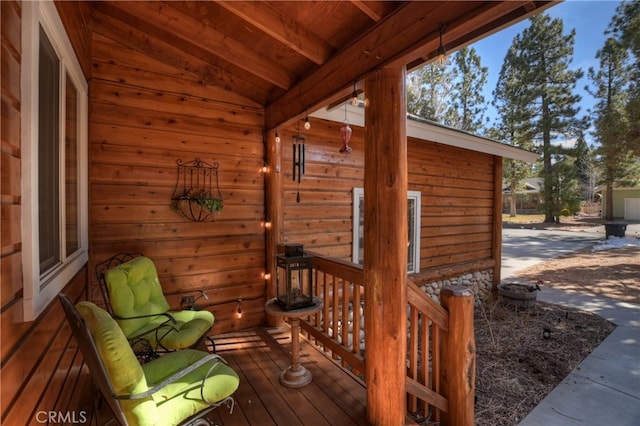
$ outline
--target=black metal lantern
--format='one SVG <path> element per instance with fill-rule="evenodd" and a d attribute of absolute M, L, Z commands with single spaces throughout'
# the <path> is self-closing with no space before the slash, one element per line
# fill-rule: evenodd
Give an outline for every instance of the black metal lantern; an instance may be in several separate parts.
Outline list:
<path fill-rule="evenodd" d="M 277 260 L 277 275 L 276 279 L 277 287 L 277 302 L 283 310 L 288 311 L 308 307 L 314 305 L 313 296 L 312 261 L 312 256 L 305 256 L 301 245 L 285 245 L 285 252 L 276 256 Z"/>

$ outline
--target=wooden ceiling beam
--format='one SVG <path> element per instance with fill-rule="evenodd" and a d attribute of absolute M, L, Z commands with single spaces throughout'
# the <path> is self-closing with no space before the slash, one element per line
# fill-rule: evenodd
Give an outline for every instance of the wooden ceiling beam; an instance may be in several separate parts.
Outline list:
<path fill-rule="evenodd" d="M 268 106 L 265 111 L 265 123 L 268 129 L 286 122 L 308 108 L 312 111 L 319 106 L 339 88 L 345 89 L 356 80 L 360 80 L 363 75 L 381 65 L 407 45 L 406 40 L 419 40 L 437 27 L 437 23 L 429 24 L 426 16 L 446 2 L 425 2 L 417 1 L 404 4 L 353 43 L 336 54 L 322 66 L 302 80 L 285 94 Z M 390 37 L 403 33 L 404 44 L 399 40 L 394 44 L 387 43 Z"/>
<path fill-rule="evenodd" d="M 93 31 L 158 61 L 174 67 L 205 83 L 215 85 L 225 90 L 236 93 L 249 99 L 255 100 L 264 104 L 268 96 L 267 90 L 214 66 L 209 62 L 205 61 L 202 56 L 174 46 L 144 31 L 130 22 L 126 22 L 104 13 L 96 7 L 93 13 L 92 27 Z"/>
<path fill-rule="evenodd" d="M 464 45 L 469 44 L 498 32 L 512 25 L 517 22 L 524 20 L 541 13 L 550 7 L 559 2 L 558 0 L 545 0 L 543 1 L 531 1 L 523 4 L 521 8 L 512 10 L 511 12 L 505 14 L 486 25 L 477 27 L 474 31 L 470 31 L 458 39 L 460 45 Z"/>
<path fill-rule="evenodd" d="M 451 22 L 442 22 L 447 24 L 446 30 L 443 34 L 443 43 L 448 51 L 457 50 L 471 43 L 498 31 L 503 28 L 525 19 L 540 12 L 553 4 L 551 1 L 506 1 L 487 4 L 471 13 L 459 16 Z M 432 59 L 439 46 L 439 33 L 434 37 L 430 37 L 407 48 L 405 53 L 399 54 L 393 62 L 406 64 L 408 69 L 413 69 Z"/>
<path fill-rule="evenodd" d="M 550 1 L 516 1 L 456 2 L 454 8 L 450 2 L 428 2 L 417 1 L 406 3 L 377 24 L 353 43 L 335 55 L 322 66 L 303 79 L 289 91 L 266 107 L 265 122 L 268 129 L 287 122 L 307 109 L 312 111 L 345 95 L 355 80 L 359 80 L 367 73 L 382 66 L 400 63 L 406 65 L 419 59 L 425 60 L 438 48 L 439 24 L 446 22 L 460 22 L 456 28 L 447 32 L 452 38 L 462 36 L 465 32 L 474 33 L 476 29 L 482 27 L 485 33 L 491 30 L 491 22 L 505 24 L 500 19 L 501 15 L 514 11 L 512 22 L 518 19 L 518 15 L 532 15 L 531 8 L 538 9 L 547 5 Z M 453 50 L 458 47 L 452 43 L 447 43 L 449 50 Z"/>
<path fill-rule="evenodd" d="M 172 32 L 179 34 L 187 41 L 195 44 L 215 55 L 224 59 L 243 71 L 248 75 L 254 75 L 258 78 L 269 82 L 282 89 L 289 89 L 293 83 L 288 70 L 275 61 L 271 61 L 260 52 L 235 40 L 227 35 L 218 31 L 211 25 L 216 23 L 208 22 L 207 18 L 198 19 L 188 13 L 193 9 L 189 3 L 171 2 L 169 7 L 162 8 L 160 2 L 144 2 L 158 11 L 166 10 Z"/>
<path fill-rule="evenodd" d="M 203 21 L 196 19 L 188 14 L 189 10 L 179 10 L 183 5 L 179 3 L 169 4 L 157 1 L 129 2 L 119 2 L 96 2 L 96 8 L 109 8 L 105 13 L 115 16 L 132 15 L 148 28 L 152 25 L 158 29 L 154 32 L 158 34 L 171 34 L 171 38 L 165 37 L 164 41 L 172 44 L 176 47 L 191 50 L 192 46 L 202 51 L 207 52 L 209 57 L 214 57 L 222 58 L 238 70 L 261 79 L 283 89 L 288 89 L 293 83 L 287 71 L 278 64 L 270 61 L 261 54 L 221 33 Z M 224 63 L 220 60 L 217 65 L 224 68 Z"/>
<path fill-rule="evenodd" d="M 333 51 L 332 46 L 324 40 L 265 3 L 255 2 L 223 1 L 215 3 L 289 48 L 318 65 L 322 64 L 329 58 Z"/>
<path fill-rule="evenodd" d="M 354 5 L 368 16 L 375 22 L 377 22 L 381 20 L 382 16 L 367 4 L 368 2 L 363 1 L 359 0 L 351 0 L 351 1 Z"/>
<path fill-rule="evenodd" d="M 503 2 L 485 3 L 478 8 L 466 13 L 457 16 L 452 20 L 445 19 L 439 22 L 446 25 L 446 29 L 443 33 L 442 37 L 444 46 L 450 51 L 458 48 L 456 40 L 470 30 L 480 26 L 484 26 L 498 17 L 522 6 L 526 1 L 507 1 Z M 398 53 L 391 63 L 395 64 L 408 64 L 420 60 L 424 62 L 429 59 L 431 55 L 439 46 L 439 29 L 437 34 L 431 34 L 426 38 L 406 47 L 404 51 Z"/>

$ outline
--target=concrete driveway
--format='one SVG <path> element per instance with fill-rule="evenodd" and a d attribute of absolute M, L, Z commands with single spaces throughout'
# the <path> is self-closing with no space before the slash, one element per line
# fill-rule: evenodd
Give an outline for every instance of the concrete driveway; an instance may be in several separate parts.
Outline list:
<path fill-rule="evenodd" d="M 514 275 L 515 271 L 523 269 L 545 260 L 555 258 L 582 248 L 594 245 L 598 241 L 604 240 L 604 234 L 596 232 L 584 232 L 526 229 L 503 229 L 502 238 L 502 256 L 501 281 Z"/>

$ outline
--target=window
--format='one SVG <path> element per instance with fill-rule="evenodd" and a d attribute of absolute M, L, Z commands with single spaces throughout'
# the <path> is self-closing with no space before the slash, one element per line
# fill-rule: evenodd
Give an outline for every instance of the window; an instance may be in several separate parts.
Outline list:
<path fill-rule="evenodd" d="M 87 84 L 53 2 L 23 2 L 22 121 L 23 170 L 22 179 L 22 224 L 24 303 L 24 320 L 29 321 L 35 319 L 83 266 L 88 260 L 87 181 Z"/>
<path fill-rule="evenodd" d="M 420 229 L 421 207 L 421 193 L 418 191 L 408 191 L 407 196 L 408 210 L 408 244 L 407 267 L 408 273 L 415 273 L 420 271 Z M 363 188 L 354 188 L 353 194 L 354 198 L 353 203 L 353 263 L 363 264 L 364 256 L 364 193 Z"/>

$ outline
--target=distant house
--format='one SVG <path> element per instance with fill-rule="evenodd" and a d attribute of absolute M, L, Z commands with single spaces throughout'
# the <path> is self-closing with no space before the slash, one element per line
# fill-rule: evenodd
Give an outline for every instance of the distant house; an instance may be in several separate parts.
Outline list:
<path fill-rule="evenodd" d="M 543 178 L 527 178 L 525 181 L 525 188 L 522 190 L 516 191 L 516 208 L 518 213 L 533 213 L 539 211 L 539 207 L 543 200 L 541 194 L 543 187 Z M 510 197 L 511 191 L 507 182 L 503 181 L 503 213 L 509 213 L 510 205 Z"/>
<path fill-rule="evenodd" d="M 640 220 L 640 186 L 636 186 L 634 187 L 617 187 L 613 188 L 613 217 L 628 220 Z M 606 214 L 606 203 L 602 202 L 602 212 L 603 218 Z M 603 201 L 606 196 L 606 188 L 602 188 L 600 192 L 602 196 Z"/>

